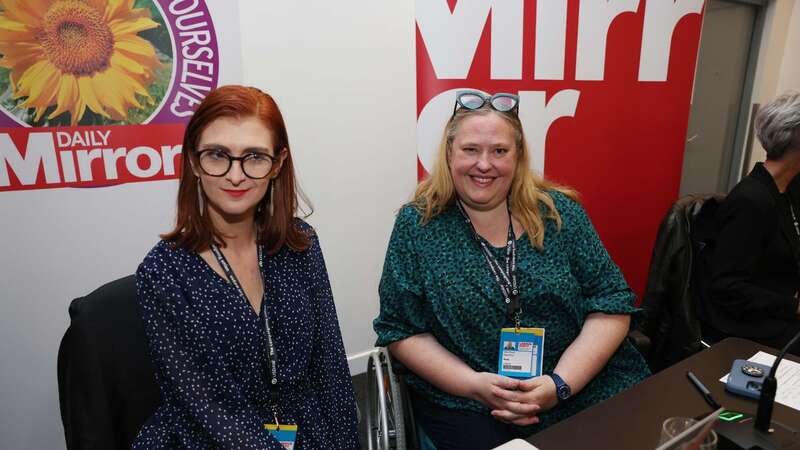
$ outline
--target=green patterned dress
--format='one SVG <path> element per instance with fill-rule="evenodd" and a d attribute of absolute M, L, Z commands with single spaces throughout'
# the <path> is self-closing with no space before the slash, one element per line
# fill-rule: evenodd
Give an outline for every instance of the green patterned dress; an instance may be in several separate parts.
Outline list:
<path fill-rule="evenodd" d="M 422 227 L 419 212 L 408 204 L 399 211 L 388 248 L 379 289 L 380 313 L 373 324 L 378 337 L 376 345 L 381 346 L 421 333 L 430 333 L 446 348 L 475 370 L 497 373 L 500 328 L 509 325 L 501 293 L 458 208 L 454 204 Z M 621 273 L 606 251 L 584 210 L 579 204 L 560 193 L 550 192 L 563 223 L 560 232 L 552 220 L 547 220 L 543 251 L 534 249 L 525 233 L 517 239 L 518 283 L 523 310 L 522 327 L 545 327 L 543 370 L 546 374 L 554 369 L 561 355 L 579 334 L 587 315 L 596 312 L 638 315 L 641 311 L 633 306 L 634 298 Z M 645 361 L 633 346 L 626 340 L 603 369 L 583 390 L 568 401 L 540 415 L 541 423 L 525 428 L 526 432 L 534 433 L 634 385 L 649 375 Z M 480 402 L 447 394 L 418 377 L 411 375 L 406 379 L 413 389 L 433 402 L 444 407 L 490 413 Z M 498 261 L 504 261 L 504 249 L 491 247 Z"/>

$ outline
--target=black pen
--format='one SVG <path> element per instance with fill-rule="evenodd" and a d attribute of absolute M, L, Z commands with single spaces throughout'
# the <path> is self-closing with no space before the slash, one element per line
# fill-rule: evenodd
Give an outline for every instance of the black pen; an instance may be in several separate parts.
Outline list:
<path fill-rule="evenodd" d="M 687 377 L 701 394 L 706 402 L 715 410 L 721 408 L 721 406 L 713 397 L 711 393 L 691 371 L 687 371 L 686 374 Z"/>

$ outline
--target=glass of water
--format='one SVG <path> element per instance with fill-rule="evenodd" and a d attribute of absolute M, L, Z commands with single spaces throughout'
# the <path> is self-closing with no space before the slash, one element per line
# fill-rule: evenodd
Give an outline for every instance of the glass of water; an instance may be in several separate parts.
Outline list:
<path fill-rule="evenodd" d="M 692 418 L 678 417 L 670 417 L 663 422 L 661 431 L 660 444 L 667 443 L 683 432 L 695 425 L 698 421 Z M 676 445 L 668 447 L 671 450 L 716 450 L 718 438 L 714 431 L 710 430 L 699 445 L 690 446 L 692 440 L 698 436 L 698 433 L 692 433 L 685 438 L 679 441 L 674 443 Z M 700 433 L 706 432 L 706 426 Z"/>

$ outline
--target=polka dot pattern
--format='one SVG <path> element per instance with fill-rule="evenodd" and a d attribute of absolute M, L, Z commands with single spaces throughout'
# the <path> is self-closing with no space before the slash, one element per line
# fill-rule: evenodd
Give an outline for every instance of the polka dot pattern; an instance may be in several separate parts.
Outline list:
<path fill-rule="evenodd" d="M 374 322 L 378 345 L 383 346 L 419 333 L 431 332 L 441 345 L 460 358 L 476 371 L 497 372 L 500 327 L 513 325 L 507 318 L 501 292 L 472 236 L 469 226 L 454 205 L 424 225 L 420 225 L 420 214 L 413 206 L 404 206 L 397 217 L 387 253 L 380 285 L 380 313 Z M 633 307 L 634 295 L 605 249 L 582 206 L 560 193 L 550 192 L 564 224 L 559 232 L 553 221 L 547 221 L 543 251 L 535 250 L 525 234 L 517 239 L 518 281 L 523 312 L 521 318 L 522 327 L 545 327 L 543 370 L 546 374 L 554 369 L 561 355 L 579 334 L 587 315 L 594 312 L 637 315 L 640 311 Z M 632 345 L 626 341 L 592 382 L 568 402 L 540 415 L 541 422 L 524 430 L 532 433 L 613 395 L 644 379 L 649 373 L 644 360 Z M 438 405 L 450 408 L 489 413 L 488 409 L 476 401 L 449 395 L 412 374 L 406 379 L 416 391 Z M 504 261 L 505 249 L 490 247 L 499 261 Z"/>
<path fill-rule="evenodd" d="M 263 427 L 264 423 L 273 422 L 273 415 L 267 404 L 268 392 L 265 376 L 267 364 L 264 321 L 224 278 L 219 275 L 196 253 L 173 247 L 163 240 L 150 251 L 137 271 L 138 298 L 156 370 L 156 378 L 163 402 L 144 425 L 133 445 L 133 449 L 284 449 Z M 310 226 L 299 220 L 297 225 L 312 235 L 312 246 L 302 253 L 285 247 L 275 256 L 266 256 L 263 270 L 266 292 L 264 308 L 268 312 L 277 354 L 280 401 L 278 412 L 280 422 L 298 424 L 297 450 L 359 449 L 354 395 L 327 273 L 318 240 Z"/>

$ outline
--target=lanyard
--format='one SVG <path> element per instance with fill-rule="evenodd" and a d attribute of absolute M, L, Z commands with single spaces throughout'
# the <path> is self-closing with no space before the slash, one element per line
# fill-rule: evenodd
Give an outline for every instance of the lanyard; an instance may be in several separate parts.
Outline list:
<path fill-rule="evenodd" d="M 793 207 L 793 203 L 790 198 L 789 201 L 790 211 L 792 216 L 794 228 L 797 235 L 798 239 L 800 239 L 800 223 L 798 223 L 798 220 L 796 216 L 795 211 Z"/>
<path fill-rule="evenodd" d="M 490 250 L 485 240 L 480 238 L 471 220 L 466 213 L 460 201 L 456 200 L 458 208 L 464 219 L 470 226 L 472 236 L 482 253 L 498 286 L 502 292 L 507 309 L 507 314 L 509 318 L 515 322 L 515 327 L 519 329 L 522 309 L 518 296 L 518 291 L 516 263 L 516 245 L 513 230 L 513 224 L 510 209 L 508 211 L 509 222 L 508 231 L 508 239 L 506 247 L 505 264 L 505 269 L 494 256 Z"/>
<path fill-rule="evenodd" d="M 792 218 L 793 226 L 799 242 L 795 244 L 794 249 L 794 254 L 796 263 L 798 267 L 798 274 L 800 274 L 800 249 L 797 244 L 800 243 L 800 223 L 799 223 L 793 206 L 793 202 L 791 197 L 786 197 L 788 201 Z"/>
<path fill-rule="evenodd" d="M 278 424 L 277 411 L 279 396 L 277 373 L 277 357 L 271 332 L 266 306 L 266 287 L 262 299 L 261 311 L 264 318 L 264 322 L 266 341 L 266 348 L 269 361 L 266 368 L 266 379 L 269 380 L 268 387 L 270 396 L 269 401 L 269 406 L 272 410 L 275 419 L 275 423 Z M 212 244 L 211 249 L 216 258 L 228 279 L 248 306 L 250 307 L 249 301 L 238 279 L 226 259 L 224 255 L 216 244 Z M 263 246 L 257 245 L 259 270 L 263 270 Z"/>

